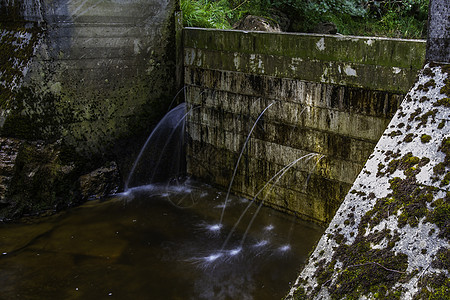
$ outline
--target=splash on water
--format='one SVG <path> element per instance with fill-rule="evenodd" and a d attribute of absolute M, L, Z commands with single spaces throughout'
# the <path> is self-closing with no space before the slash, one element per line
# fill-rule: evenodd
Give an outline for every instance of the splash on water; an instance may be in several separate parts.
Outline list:
<path fill-rule="evenodd" d="M 275 227 L 271 224 L 269 225 L 268 225 L 265 227 L 264 228 L 265 231 L 272 231 Z"/>
<path fill-rule="evenodd" d="M 208 256 L 207 256 L 204 258 L 205 262 L 213 262 L 215 261 L 219 258 L 223 256 L 223 253 L 214 253 L 216 254 L 212 254 Z"/>
<path fill-rule="evenodd" d="M 222 224 L 215 224 L 208 226 L 208 230 L 213 232 L 217 232 L 221 230 L 222 226 Z"/>
<path fill-rule="evenodd" d="M 253 246 L 256 248 L 264 247 L 265 246 L 269 244 L 269 241 L 267 240 L 262 240 L 258 242 Z"/>
<path fill-rule="evenodd" d="M 228 254 L 231 256 L 235 256 L 239 254 L 242 250 L 242 247 L 239 247 L 228 251 Z"/>
<path fill-rule="evenodd" d="M 291 247 L 288 243 L 287 245 L 284 245 L 278 248 L 279 251 L 282 252 L 287 252 L 291 250 Z"/>

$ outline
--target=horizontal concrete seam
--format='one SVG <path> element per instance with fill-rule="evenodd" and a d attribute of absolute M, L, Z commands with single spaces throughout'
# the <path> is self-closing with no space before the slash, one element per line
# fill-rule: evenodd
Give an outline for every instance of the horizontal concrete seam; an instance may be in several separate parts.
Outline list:
<path fill-rule="evenodd" d="M 336 179 L 323 176 L 323 175 L 316 172 L 318 170 L 314 170 L 313 174 L 322 178 L 325 180 L 336 183 L 342 183 L 347 184 L 352 186 L 353 182 L 348 182 L 341 180 Z M 258 161 L 262 161 L 278 167 L 281 169 L 286 166 L 276 162 L 253 156 L 248 155 L 253 160 Z M 224 150 L 230 153 L 239 154 L 228 149 L 225 149 L 218 147 L 215 145 L 199 141 L 196 143 L 203 143 L 208 145 L 208 147 L 211 147 L 219 151 L 223 151 Z M 205 164 L 211 166 L 210 170 L 223 170 L 226 166 L 214 164 L 210 164 L 206 162 L 202 162 Z M 299 169 L 294 166 L 293 169 L 294 170 L 301 173 L 308 174 L 310 173 L 310 169 Z M 237 171 L 237 174 L 244 175 L 249 175 L 243 171 L 242 165 Z M 188 157 L 198 157 L 198 155 L 192 154 L 188 150 Z M 234 164 L 231 164 L 228 171 L 232 172 L 234 169 Z M 268 179 L 275 174 L 268 174 Z M 361 168 L 362 170 L 362 165 Z"/>
<path fill-rule="evenodd" d="M 334 129 L 330 128 L 329 130 L 322 128 L 318 126 L 317 127 L 313 127 L 311 126 L 312 122 L 308 122 L 311 124 L 307 125 L 303 124 L 301 126 L 308 129 L 315 130 L 323 132 L 327 132 L 341 135 L 342 136 L 353 138 L 360 140 L 363 140 L 377 142 L 377 137 L 376 137 L 372 140 L 365 138 L 361 135 L 352 135 L 342 129 Z M 360 116 L 368 118 L 366 117 L 368 116 L 358 114 L 356 113 L 352 113 L 335 110 L 335 112 L 341 113 L 345 114 L 350 115 L 354 118 Z M 371 116 L 369 117 L 382 123 L 390 121 L 386 118 L 374 117 Z M 236 114 L 235 112 L 226 110 L 222 110 L 225 112 L 228 112 L 232 114 Z M 295 126 L 295 125 L 299 126 L 301 124 L 297 123 L 298 124 L 285 123 L 287 124 Z M 379 136 L 383 133 L 385 128 L 381 128 Z M 317 108 L 326 111 L 328 111 L 332 109 L 319 108 Z M 301 123 L 305 123 L 308 119 L 304 119 Z M 202 125 L 208 126 L 211 124 L 202 123 L 204 124 Z M 257 116 L 256 112 L 253 116 Z M 355 132 L 362 132 L 359 130 Z M 212 107 L 208 107 L 212 109 L 214 108 Z"/>
<path fill-rule="evenodd" d="M 206 67 L 190 66 L 185 66 L 186 72 L 193 70 L 200 70 L 210 72 L 217 72 L 234 74 L 238 74 L 250 76 L 259 76 L 265 78 L 283 79 L 288 80 L 308 82 L 313 83 L 330 85 L 347 87 L 351 87 L 355 88 L 364 89 L 376 92 L 387 92 L 393 94 L 406 94 L 405 90 L 399 90 L 397 85 L 396 89 L 385 88 L 385 85 L 370 86 L 366 86 L 353 84 L 346 82 L 331 82 L 325 81 L 315 80 L 304 78 L 288 76 L 278 76 L 268 75 L 260 73 L 255 73 L 247 72 L 232 70 L 219 69 Z M 409 74 L 413 77 L 418 76 L 414 73 Z M 408 90 L 410 87 L 408 84 Z M 188 84 L 191 82 L 187 82 Z"/>
<path fill-rule="evenodd" d="M 368 140 L 340 134 L 330 131 L 321 130 L 314 128 L 305 128 L 306 130 L 310 130 L 312 132 L 318 132 L 322 133 L 335 135 L 343 137 L 349 138 L 358 142 L 362 142 L 366 144 L 370 145 L 374 148 L 377 142 L 378 141 L 372 140 Z M 210 124 L 200 123 L 193 121 L 189 121 L 190 124 L 194 124 L 201 127 L 206 128 L 228 133 L 235 135 L 240 136 L 245 140 L 246 136 L 238 133 L 240 132 L 227 130 L 219 126 L 211 127 Z M 346 159 L 348 161 L 355 163 L 364 163 L 367 159 L 362 160 Z M 306 148 L 301 148 L 303 149 L 297 148 L 300 150 L 308 151 L 312 153 L 319 153 L 319 152 Z M 289 147 L 293 147 L 289 145 L 282 142 L 276 142 L 278 144 Z M 274 140 L 267 139 L 265 141 L 274 143 Z M 320 152 L 321 154 L 330 155 L 330 153 Z M 255 139 L 254 137 L 250 137 L 251 139 Z"/>
<path fill-rule="evenodd" d="M 304 127 L 307 129 L 312 131 L 313 132 L 319 132 L 328 134 L 332 133 L 331 134 L 343 137 L 350 138 L 351 140 L 362 141 L 366 143 L 376 145 L 376 141 L 374 140 L 367 140 L 357 137 L 350 136 L 348 135 L 338 134 L 332 131 L 328 131 L 307 127 L 309 128 Z M 236 134 L 238 133 L 234 131 L 224 130 L 220 127 L 212 127 L 208 124 L 195 122 L 191 122 L 191 124 L 195 124 L 209 129 L 215 129 L 232 134 Z M 361 162 L 363 161 L 349 160 L 358 163 L 356 162 Z M 244 135 L 239 135 L 245 138 L 246 136 Z M 313 152 L 315 151 L 310 151 Z"/>
<path fill-rule="evenodd" d="M 256 99 L 261 99 L 269 102 L 271 101 L 276 102 L 281 101 L 284 103 L 289 103 L 312 107 L 313 108 L 318 108 L 340 112 L 346 112 L 358 115 L 377 118 L 385 119 L 390 119 L 392 116 L 381 117 L 376 115 L 357 112 L 354 112 L 329 106 L 314 105 L 310 105 L 303 103 L 299 101 L 286 100 L 282 100 L 261 96 L 256 95 L 242 92 L 234 92 L 229 90 L 214 88 L 210 88 L 197 85 L 189 84 L 184 86 L 188 88 L 191 87 L 199 88 L 203 90 L 208 90 L 213 91 L 213 93 L 218 91 L 235 95 L 241 95 L 250 97 L 254 97 Z M 194 101 L 190 101 L 194 105 L 199 103 Z M 209 106 L 207 105 L 203 107 L 210 107 L 212 108 L 216 106 Z M 403 94 L 397 94 L 395 95 L 403 96 Z M 190 99 L 187 99 L 188 104 Z M 236 113 L 231 111 L 227 112 Z M 303 82 L 308 82 L 307 80 Z"/>
<path fill-rule="evenodd" d="M 333 158 L 329 156 L 326 156 L 330 164 L 338 165 L 347 164 L 354 166 L 358 166 L 358 170 L 355 175 L 356 177 L 363 166 L 364 162 L 354 162 L 349 160 L 337 158 Z M 287 146 L 280 144 L 254 138 L 253 141 L 257 143 L 260 142 L 266 145 L 273 145 L 280 146 L 286 149 L 294 149 L 290 152 L 302 152 L 302 154 L 299 154 L 297 158 L 306 154 L 312 153 L 323 154 L 325 153 L 308 151 L 303 149 L 298 149 Z M 194 141 L 212 146 L 213 146 L 217 149 L 225 150 L 236 154 L 239 152 L 225 146 L 223 147 L 216 145 L 218 144 L 213 144 L 207 141 L 195 139 L 193 139 Z M 246 155 L 249 157 L 262 160 L 262 158 L 249 152 Z M 282 165 L 281 163 L 274 160 L 266 157 L 266 161 Z M 348 181 L 340 180 L 352 184 L 353 182 Z M 285 162 L 288 164 L 288 161 Z"/>
<path fill-rule="evenodd" d="M 331 178 L 325 177 L 315 173 L 314 175 L 321 178 L 325 181 L 336 184 L 347 184 L 350 188 L 352 184 L 348 182 Z M 290 188 L 288 187 L 283 185 L 279 185 L 282 187 L 289 190 L 294 191 L 303 195 L 314 195 L 311 193 L 305 192 L 304 189 L 298 190 L 300 189 Z M 215 171 L 219 172 L 221 169 L 223 172 L 223 169 L 218 167 L 215 165 L 205 163 L 202 167 L 209 166 L 207 169 L 210 171 Z M 243 172 L 238 169 L 237 176 L 248 177 L 248 174 Z M 275 174 L 271 174 L 271 176 L 266 177 L 265 180 L 261 179 L 259 180 L 264 183 L 265 183 Z M 309 172 L 304 170 L 297 170 L 299 169 L 295 170 L 300 173 L 302 173 L 309 176 Z M 273 163 L 270 164 L 280 167 L 279 170 L 286 166 L 284 166 L 279 164 Z M 227 170 L 231 173 L 232 173 L 233 169 L 231 168 Z M 187 156 L 190 158 L 198 158 L 195 156 Z M 304 182 L 299 182 L 300 185 L 304 184 Z M 294 186 L 296 185 L 292 184 L 290 185 Z M 262 161 L 264 160 L 259 159 Z"/>
<path fill-rule="evenodd" d="M 251 31 L 231 29 L 201 28 L 203 27 L 191 27 L 187 26 L 182 29 L 188 32 L 212 32 L 210 33 L 219 32 L 226 32 L 248 34 L 276 35 L 306 36 L 317 37 L 328 37 L 345 40 L 350 40 L 356 38 L 361 39 L 365 39 L 369 40 L 371 39 L 382 40 L 391 41 L 389 40 L 398 41 L 416 41 L 426 43 L 426 40 L 416 39 L 404 39 L 400 38 L 378 37 L 363 36 L 345 35 L 322 34 L 314 33 L 290 32 L 277 32 L 255 31 Z"/>

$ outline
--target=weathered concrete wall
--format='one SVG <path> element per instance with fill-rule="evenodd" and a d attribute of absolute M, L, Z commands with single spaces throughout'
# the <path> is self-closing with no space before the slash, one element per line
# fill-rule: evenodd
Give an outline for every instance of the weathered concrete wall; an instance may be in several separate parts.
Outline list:
<path fill-rule="evenodd" d="M 186 102 L 194 108 L 188 117 L 188 172 L 201 179 L 228 188 L 239 153 L 254 122 L 260 114 L 269 104 L 274 103 L 264 114 L 252 135 L 241 162 L 232 188 L 234 192 L 251 198 L 283 167 L 302 156 L 312 153 L 318 154 L 313 159 L 300 161 L 277 183 L 276 187 L 260 197 L 269 205 L 320 223 L 327 223 L 332 217 L 354 181 L 424 62 L 425 42 L 419 41 L 303 34 L 279 34 L 258 32 L 226 31 L 185 28 L 184 33 Z"/>
<path fill-rule="evenodd" d="M 114 176 L 119 174 L 115 161 L 119 166 L 122 175 L 126 176 L 141 146 L 153 127 L 166 112 L 176 92 L 176 52 L 174 11 L 178 5 L 178 0 L 109 0 L 105 1 L 49 0 L 0 0 L 0 137 L 0 220 L 14 218 L 48 209 L 54 210 L 78 203 L 91 196 L 85 193 L 92 192 L 98 195 L 116 191 L 117 187 L 102 190 L 102 184 L 96 179 L 90 180 L 92 176 L 80 176 L 104 165 L 100 170 L 112 170 Z"/>
<path fill-rule="evenodd" d="M 11 6 L 17 6 L 27 20 L 24 28 L 13 19 L 1 24 L 16 32 L 31 26 L 39 31 L 39 37 L 30 53 L 34 59 L 18 57 L 15 49 L 2 49 L 1 55 L 13 59 L 26 60 L 26 67 L 23 71 L 20 87 L 14 87 L 11 97 L 2 97 L 2 112 L 1 135 L 32 139 L 41 138 L 46 140 L 62 138 L 65 144 L 75 147 L 78 152 L 85 154 L 98 154 L 111 149 L 117 140 L 148 130 L 165 112 L 176 90 L 175 75 L 175 51 L 174 12 L 177 0 L 91 1 L 45 1 L 2 1 L 5 15 L 12 11 Z M 10 74 L 12 70 L 2 70 L 2 79 Z M 2 29 L 2 35 L 7 31 Z"/>

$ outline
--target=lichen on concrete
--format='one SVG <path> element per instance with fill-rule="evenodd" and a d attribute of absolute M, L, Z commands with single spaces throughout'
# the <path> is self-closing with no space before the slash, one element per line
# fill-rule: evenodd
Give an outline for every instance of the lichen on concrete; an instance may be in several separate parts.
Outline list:
<path fill-rule="evenodd" d="M 291 290 L 286 299 L 444 299 L 450 293 L 449 266 L 448 258 L 449 254 L 450 196 L 450 149 L 450 108 L 441 104 L 450 81 L 448 65 L 429 64 L 425 67 L 415 85 L 405 99 L 348 194 Z"/>
<path fill-rule="evenodd" d="M 25 75 L 27 74 L 30 64 L 33 55 L 42 38 L 42 29 L 36 25 L 28 28 L 22 27 L 14 27 L 8 26 L 0 29 L 0 109 L 3 111 L 8 110 L 21 85 Z M 0 127 L 4 124 L 0 121 Z"/>

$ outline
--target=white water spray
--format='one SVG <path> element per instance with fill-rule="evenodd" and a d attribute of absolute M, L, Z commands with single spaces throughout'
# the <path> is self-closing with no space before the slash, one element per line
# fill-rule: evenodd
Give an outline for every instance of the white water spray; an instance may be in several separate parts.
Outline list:
<path fill-rule="evenodd" d="M 222 224 L 224 214 L 227 203 L 230 193 L 233 182 L 241 159 L 244 151 L 249 141 L 251 135 L 258 122 L 263 115 L 274 103 L 274 102 L 270 104 L 260 113 L 260 114 L 254 123 L 250 131 L 242 148 L 240 154 L 236 163 L 232 177 L 228 188 L 224 203 L 219 223 Z"/>
<path fill-rule="evenodd" d="M 155 143 L 154 138 L 158 138 L 157 134 L 159 134 L 161 130 L 169 128 L 171 131 L 169 135 L 165 139 L 165 143 L 160 153 L 153 173 L 149 181 L 152 182 L 156 173 L 156 170 L 160 163 L 163 155 L 173 136 L 179 127 L 183 124 L 183 136 L 184 134 L 184 129 L 185 119 L 187 116 L 194 108 L 192 108 L 187 112 L 185 112 L 186 108 L 185 102 L 172 109 L 169 113 L 167 113 L 164 117 L 157 125 L 147 139 L 140 151 L 132 167 L 124 186 L 124 192 L 128 191 L 130 187 L 130 183 L 135 173 L 137 167 L 142 158 L 145 151 L 151 142 Z"/>
<path fill-rule="evenodd" d="M 275 178 L 279 177 L 276 182 L 272 185 L 272 188 L 287 171 L 290 168 L 294 165 L 299 161 L 306 158 L 308 160 L 317 155 L 319 155 L 315 153 L 310 153 L 298 158 L 287 165 L 280 170 L 271 178 L 269 180 L 255 195 L 244 210 L 243 212 L 238 219 L 228 235 L 221 249 L 224 249 L 232 235 L 248 210 L 254 202 L 259 195 Z M 254 219 L 257 214 L 257 211 L 254 215 L 250 224 L 250 226 Z M 258 208 L 258 213 L 261 206 L 261 204 Z M 247 233 L 249 229 L 248 225 L 246 232 Z M 241 247 L 243 243 L 244 242 L 241 242 Z M 244 241 L 245 239 L 245 235 L 243 239 Z M 263 200 L 261 203 L 265 202 Z"/>

